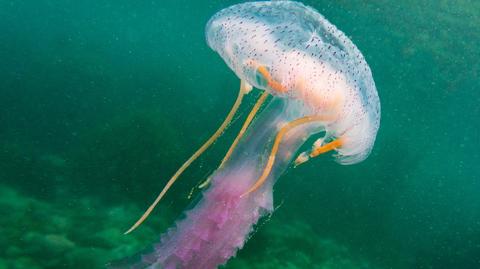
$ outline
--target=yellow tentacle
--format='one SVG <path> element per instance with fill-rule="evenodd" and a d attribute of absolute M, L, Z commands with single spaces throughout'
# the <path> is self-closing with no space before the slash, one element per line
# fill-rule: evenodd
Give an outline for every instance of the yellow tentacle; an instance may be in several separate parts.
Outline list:
<path fill-rule="evenodd" d="M 273 146 L 266 165 L 261 176 L 251 188 L 241 195 L 241 197 L 245 196 L 261 187 L 268 177 L 275 161 L 277 151 L 278 151 L 280 144 L 283 138 L 289 131 L 298 126 L 303 124 L 312 122 L 317 121 L 330 121 L 334 119 L 324 116 L 307 116 L 295 120 L 288 123 L 280 129 L 275 138 Z"/>
<path fill-rule="evenodd" d="M 313 158 L 319 155 L 330 151 L 340 147 L 342 146 L 344 142 L 342 137 L 340 137 L 335 140 L 328 143 L 319 147 L 314 148 L 310 154 L 309 153 L 310 158 Z"/>
<path fill-rule="evenodd" d="M 269 95 L 267 92 L 264 92 L 257 101 L 247 117 L 241 128 L 234 141 L 228 150 L 225 156 L 222 160 L 219 166 L 219 169 L 223 167 L 226 162 L 230 157 L 237 145 L 239 141 L 243 136 L 246 131 L 246 130 L 254 118 L 256 114 Z M 207 187 L 211 180 L 211 177 L 210 177 L 205 181 L 199 185 L 199 188 L 202 188 Z"/>
<path fill-rule="evenodd" d="M 190 157 L 176 172 L 170 179 L 155 200 L 133 226 L 127 230 L 124 234 L 128 234 L 134 230 L 143 223 L 144 220 L 148 217 L 155 207 L 181 174 L 187 169 L 190 164 L 194 161 L 220 136 L 228 126 L 239 107 L 245 94 L 251 90 L 251 86 L 246 83 L 242 80 L 240 89 L 236 100 L 232 108 L 222 124 L 212 136 Z"/>
<path fill-rule="evenodd" d="M 269 95 L 267 92 L 264 92 L 257 101 L 247 117 L 241 129 L 227 152 L 220 165 L 219 168 L 222 168 L 225 163 L 230 157 L 237 145 L 239 141 L 243 136 L 246 131 L 246 130 L 254 118 L 256 114 Z"/>
<path fill-rule="evenodd" d="M 310 159 L 316 157 L 321 154 L 334 150 L 340 147 L 344 144 L 344 140 L 341 136 L 335 140 L 328 143 L 320 146 L 314 147 L 310 153 L 308 154 L 305 152 L 301 153 L 296 159 L 294 163 L 295 163 L 295 167 L 306 162 Z"/>

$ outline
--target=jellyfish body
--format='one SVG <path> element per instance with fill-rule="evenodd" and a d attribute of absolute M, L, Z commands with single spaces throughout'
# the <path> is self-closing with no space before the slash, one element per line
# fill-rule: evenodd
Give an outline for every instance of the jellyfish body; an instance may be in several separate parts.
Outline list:
<path fill-rule="evenodd" d="M 372 149 L 380 119 L 380 104 L 370 69 L 356 46 L 339 30 L 313 9 L 297 2 L 287 1 L 240 3 L 220 11 L 211 18 L 206 27 L 206 36 L 209 46 L 221 56 L 242 82 L 239 97 L 232 110 L 234 114 L 243 93 L 249 92 L 252 86 L 264 91 L 245 123 L 219 168 L 211 176 L 201 200 L 191 209 L 185 212 L 185 216 L 163 235 L 153 251 L 144 255 L 138 262 L 110 266 L 116 268 L 213 269 L 226 262 L 247 240 L 259 218 L 273 211 L 273 186 L 276 180 L 289 166 L 294 159 L 297 165 L 326 152 L 335 150 L 337 161 L 343 164 L 353 164 L 366 158 Z M 197 157 L 188 160 L 172 178 L 157 199 L 142 217 L 129 231 L 137 227 L 146 217 L 183 170 Z M 297 154 L 298 149 L 310 136 L 321 132 L 325 135 L 315 142 L 311 151 Z M 269 103 L 257 117 L 252 121 L 267 95 L 271 95 Z M 222 132 L 226 125 L 225 121 L 213 137 Z"/>

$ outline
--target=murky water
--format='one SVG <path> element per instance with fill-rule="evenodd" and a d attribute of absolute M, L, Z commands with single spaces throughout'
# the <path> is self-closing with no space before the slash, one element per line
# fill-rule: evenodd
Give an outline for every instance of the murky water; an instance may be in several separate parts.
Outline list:
<path fill-rule="evenodd" d="M 132 234 L 124 236 L 123 232 L 137 219 L 182 162 L 214 132 L 235 100 L 239 84 L 238 79 L 205 42 L 204 26 L 212 14 L 238 1 L 4 1 L 0 2 L 0 210 L 0 268 L 102 268 L 108 261 L 135 253 L 153 244 L 195 198 L 188 200 L 190 190 L 215 170 L 259 93 L 251 93 L 241 107 L 241 114 L 221 139 L 186 172 L 145 224 Z M 372 70 L 382 105 L 382 119 L 376 143 L 371 156 L 362 163 L 350 166 L 337 165 L 330 156 L 319 157 L 284 174 L 275 186 L 276 211 L 270 217 L 263 219 L 248 244 L 223 268 L 480 268 L 480 181 L 479 84 L 480 3 L 476 1 L 426 1 L 306 1 L 351 38 L 364 55 Z"/>

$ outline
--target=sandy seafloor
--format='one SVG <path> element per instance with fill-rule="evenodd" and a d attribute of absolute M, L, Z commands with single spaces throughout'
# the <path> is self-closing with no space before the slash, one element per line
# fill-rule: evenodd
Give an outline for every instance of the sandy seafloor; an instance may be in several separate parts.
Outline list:
<path fill-rule="evenodd" d="M 131 235 L 122 235 L 153 199 L 176 169 L 220 124 L 235 99 L 239 81 L 218 56 L 205 44 L 204 27 L 211 14 L 237 1 L 192 1 L 188 0 L 142 1 L 72 1 L 6 1 L 0 1 L 0 231 L 0 268 L 102 268 L 108 261 L 129 255 L 151 245 L 176 219 L 190 202 L 187 198 L 190 189 L 215 169 L 241 123 L 240 118 L 217 143 L 187 171 L 146 223 Z M 451 268 L 480 269 L 480 82 L 480 1 L 475 1 L 307 1 L 350 37 L 363 53 L 372 70 L 382 104 L 382 123 L 372 155 L 360 165 L 340 166 L 329 156 L 322 156 L 284 174 L 275 186 L 276 212 L 262 221 L 245 247 L 223 267 L 228 269 L 361 268 Z M 244 117 L 256 97 L 252 93 L 241 108 Z"/>

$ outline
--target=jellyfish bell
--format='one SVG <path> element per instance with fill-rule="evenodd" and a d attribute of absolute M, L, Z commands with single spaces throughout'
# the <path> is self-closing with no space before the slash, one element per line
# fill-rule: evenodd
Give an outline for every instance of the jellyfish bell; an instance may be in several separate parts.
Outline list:
<path fill-rule="evenodd" d="M 208 45 L 219 54 L 241 81 L 237 98 L 231 110 L 217 131 L 180 167 L 144 214 L 126 233 L 130 232 L 140 225 L 186 168 L 208 148 L 226 129 L 237 111 L 244 96 L 256 88 L 262 92 L 249 114 L 218 168 L 200 187 L 205 189 L 202 193 L 203 197 L 162 239 L 161 243 L 155 247 L 155 251 L 144 258 L 140 265 L 164 268 L 215 268 L 233 256 L 243 245 L 260 217 L 273 211 L 273 183 L 292 164 L 299 165 L 318 155 L 333 151 L 338 162 L 342 164 L 352 164 L 364 160 L 372 149 L 379 126 L 380 116 L 380 104 L 370 69 L 363 56 L 351 40 L 315 10 L 300 3 L 291 1 L 265 1 L 238 4 L 219 11 L 208 21 L 205 32 Z M 321 135 L 313 144 L 310 150 L 298 153 L 301 146 L 314 134 Z"/>
<path fill-rule="evenodd" d="M 332 119 L 324 123 L 325 130 L 330 137 L 342 138 L 342 145 L 336 148 L 338 161 L 343 164 L 353 164 L 365 159 L 373 147 L 380 120 L 380 104 L 370 69 L 363 56 L 350 39 L 315 10 L 300 3 L 291 1 L 274 1 L 270 2 L 251 2 L 232 6 L 216 13 L 206 25 L 206 37 L 208 45 L 219 54 L 240 79 L 275 96 L 282 98 L 301 100 L 304 107 L 299 107 L 305 115 L 331 115 Z"/>

